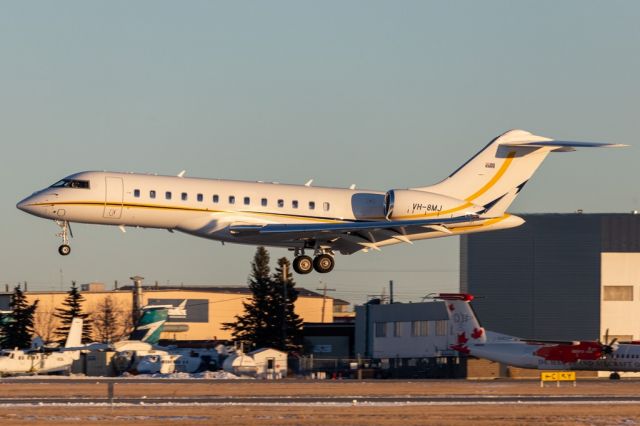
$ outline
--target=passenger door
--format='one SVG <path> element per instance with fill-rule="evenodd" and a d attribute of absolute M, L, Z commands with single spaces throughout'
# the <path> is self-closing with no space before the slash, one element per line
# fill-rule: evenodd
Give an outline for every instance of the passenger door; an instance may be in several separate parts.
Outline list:
<path fill-rule="evenodd" d="M 106 184 L 104 213 L 103 214 L 104 218 L 114 219 L 118 219 L 121 217 L 123 204 L 123 179 L 120 177 L 106 177 Z"/>

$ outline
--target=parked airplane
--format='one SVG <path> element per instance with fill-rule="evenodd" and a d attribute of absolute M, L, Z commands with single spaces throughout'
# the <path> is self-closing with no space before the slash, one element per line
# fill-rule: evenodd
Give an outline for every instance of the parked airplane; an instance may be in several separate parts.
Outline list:
<path fill-rule="evenodd" d="M 334 268 L 334 252 L 349 254 L 399 243 L 411 243 L 416 240 L 511 228 L 524 223 L 521 218 L 505 212 L 549 152 L 573 151 L 578 147 L 618 147 L 614 144 L 559 141 L 535 135 L 522 130 L 512 130 L 496 138 L 447 178 L 432 186 L 388 190 L 384 192 L 311 186 L 311 180 L 304 185 L 286 185 L 273 183 L 184 178 L 184 172 L 175 177 L 143 174 L 103 172 L 81 172 L 69 176 L 19 202 L 17 208 L 37 216 L 55 220 L 61 229 L 62 245 L 58 248 L 61 255 L 70 254 L 68 237 L 71 233 L 70 222 L 112 225 L 118 226 L 124 231 L 126 226 L 174 230 L 223 242 L 284 247 L 294 251 L 293 268 L 300 274 L 310 273 L 312 269 L 325 274 Z M 307 250 L 314 252 L 314 260 L 305 254 Z"/>
<path fill-rule="evenodd" d="M 81 345 L 83 319 L 77 318 L 73 318 L 67 338 L 63 348 L 49 349 L 43 347 L 36 349 L 31 349 L 23 350 L 19 349 L 5 350 L 0 351 L 0 375 L 30 374 L 63 373 L 69 371 L 74 360 L 79 358 L 80 350 L 88 348 Z"/>
<path fill-rule="evenodd" d="M 461 353 L 522 368 L 546 370 L 568 370 L 611 371 L 611 379 L 618 379 L 620 371 L 635 372 L 640 371 L 640 342 L 620 343 L 615 339 L 609 340 L 607 335 L 604 342 L 594 341 L 573 341 L 569 342 L 529 340 L 484 330 L 480 324 L 470 304 L 474 296 L 467 294 L 441 294 L 437 298 L 446 301 L 454 331 L 457 336 L 457 343 L 451 347 Z"/>
<path fill-rule="evenodd" d="M 158 346 L 159 338 L 164 324 L 168 318 L 168 312 L 181 312 L 185 306 L 185 301 L 178 307 L 166 305 L 151 305 L 143 308 L 143 312 L 135 328 L 130 335 L 128 340 L 117 342 L 112 346 L 116 353 L 112 360 L 115 370 L 121 373 L 132 372 L 145 374 L 183 372 L 191 373 L 207 369 L 215 369 L 218 365 L 219 355 L 217 351 L 213 349 L 187 348 L 168 347 Z"/>

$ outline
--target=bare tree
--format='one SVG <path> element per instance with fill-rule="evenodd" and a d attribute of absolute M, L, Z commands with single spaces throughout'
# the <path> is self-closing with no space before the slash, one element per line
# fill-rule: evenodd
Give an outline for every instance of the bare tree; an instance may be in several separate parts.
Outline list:
<path fill-rule="evenodd" d="M 35 313 L 34 318 L 34 331 L 37 336 L 41 338 L 44 342 L 48 343 L 54 341 L 56 336 L 54 331 L 58 328 L 59 324 L 58 319 L 51 314 L 40 307 L 39 306 Z"/>
<path fill-rule="evenodd" d="M 106 296 L 102 301 L 98 303 L 92 317 L 94 332 L 94 336 L 99 341 L 103 343 L 112 343 L 121 339 L 125 332 L 125 327 L 124 316 L 120 304 L 110 296 Z"/>

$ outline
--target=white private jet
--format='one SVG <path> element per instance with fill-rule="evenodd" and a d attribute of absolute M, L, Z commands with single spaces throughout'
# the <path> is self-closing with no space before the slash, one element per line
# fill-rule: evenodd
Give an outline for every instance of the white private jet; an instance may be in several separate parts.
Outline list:
<path fill-rule="evenodd" d="M 325 274 L 334 268 L 334 252 L 349 254 L 399 243 L 411 243 L 416 240 L 511 228 L 523 223 L 522 218 L 504 213 L 549 152 L 573 151 L 578 147 L 611 147 L 624 146 L 616 144 L 559 141 L 514 129 L 496 138 L 447 178 L 432 186 L 389 190 L 385 192 L 311 186 L 311 180 L 304 185 L 289 185 L 273 183 L 187 178 L 181 172 L 177 177 L 129 173 L 98 172 L 92 171 L 73 174 L 19 202 L 17 208 L 37 216 L 55 220 L 61 228 L 59 254 L 64 255 L 71 253 L 67 238 L 71 233 L 69 222 L 76 222 L 119 226 L 123 232 L 127 226 L 173 230 L 224 242 L 283 247 L 293 250 L 295 254 L 293 265 L 296 272 L 304 275 L 313 269 Z M 306 250 L 312 251 L 315 259 L 304 254 Z"/>
<path fill-rule="evenodd" d="M 444 300 L 447 304 L 449 315 L 458 342 L 450 347 L 461 353 L 521 368 L 547 370 L 566 370 L 611 371 L 611 379 L 620 379 L 619 372 L 640 372 L 640 342 L 636 341 L 623 343 L 619 343 L 616 338 L 610 340 L 607 331 L 604 341 L 551 341 L 524 339 L 486 330 L 481 326 L 470 304 L 474 296 L 467 294 L 440 294 L 436 299 Z"/>

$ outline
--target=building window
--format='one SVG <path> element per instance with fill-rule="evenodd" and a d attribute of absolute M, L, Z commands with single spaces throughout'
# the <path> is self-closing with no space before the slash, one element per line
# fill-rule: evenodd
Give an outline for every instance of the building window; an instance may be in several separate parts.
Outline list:
<path fill-rule="evenodd" d="M 428 321 L 412 321 L 412 336 L 428 336 Z"/>
<path fill-rule="evenodd" d="M 167 200 L 171 200 L 172 198 L 172 193 L 170 191 L 166 191 L 168 192 L 165 192 L 165 197 Z"/>
<path fill-rule="evenodd" d="M 262 198 L 261 200 L 261 204 L 264 208 L 265 207 L 268 205 L 268 201 L 267 198 Z"/>
<path fill-rule="evenodd" d="M 613 286 L 605 285 L 603 290 L 603 301 L 633 301 L 633 286 L 627 286 L 617 285 Z"/>
<path fill-rule="evenodd" d="M 250 197 L 244 197 L 244 205 L 250 205 Z"/>
<path fill-rule="evenodd" d="M 139 198 L 140 196 L 140 190 L 138 189 L 134 189 L 134 192 L 133 190 L 134 197 Z"/>
<path fill-rule="evenodd" d="M 213 202 L 214 203 L 218 203 L 219 201 L 219 195 L 215 194 L 215 196 L 214 194 L 212 198 Z"/>
<path fill-rule="evenodd" d="M 184 201 L 187 201 L 188 197 L 188 194 L 185 192 L 184 191 L 181 195 L 181 199 Z"/>
<path fill-rule="evenodd" d="M 292 208 L 297 209 L 298 207 L 298 202 L 297 200 L 293 200 L 292 203 Z"/>
<path fill-rule="evenodd" d="M 279 208 L 283 208 L 284 206 L 284 200 L 280 199 L 277 200 L 277 205 Z"/>
<path fill-rule="evenodd" d="M 309 209 L 310 210 L 314 210 L 315 208 L 315 202 L 313 201 L 309 201 L 308 205 Z"/>
<path fill-rule="evenodd" d="M 229 205 L 230 204 L 235 204 L 235 196 L 231 195 L 228 198 Z"/>
<path fill-rule="evenodd" d="M 198 202 L 202 202 L 204 198 L 203 196 L 204 195 L 200 193 L 198 194 L 197 195 L 197 200 Z"/>
<path fill-rule="evenodd" d="M 378 338 L 386 337 L 387 322 L 376 322 L 375 325 L 375 337 L 380 337 Z"/>
<path fill-rule="evenodd" d="M 151 199 L 155 199 L 156 197 L 156 191 L 154 190 L 150 190 L 149 195 L 149 196 Z"/>
<path fill-rule="evenodd" d="M 323 210 L 325 211 L 329 211 L 330 207 L 330 206 L 329 202 L 324 202 L 323 205 Z"/>
<path fill-rule="evenodd" d="M 447 320 L 437 320 L 435 326 L 436 335 L 438 336 L 442 336 L 446 335 L 447 329 Z"/>
<path fill-rule="evenodd" d="M 393 333 L 394 337 L 401 337 L 402 335 L 402 322 L 394 322 L 393 329 Z"/>

